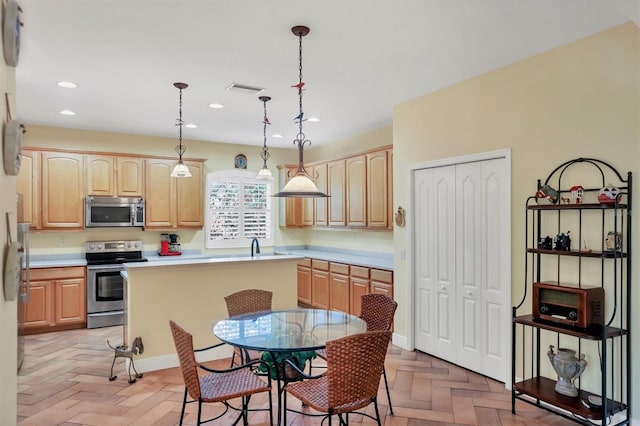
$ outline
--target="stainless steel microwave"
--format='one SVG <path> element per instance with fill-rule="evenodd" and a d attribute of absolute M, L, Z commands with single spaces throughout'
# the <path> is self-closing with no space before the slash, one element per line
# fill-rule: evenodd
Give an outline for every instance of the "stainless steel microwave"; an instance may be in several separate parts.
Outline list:
<path fill-rule="evenodd" d="M 131 198 L 123 197 L 87 196 L 85 203 L 85 227 L 144 227 L 145 221 L 145 206 L 144 199 L 136 197 Z"/>

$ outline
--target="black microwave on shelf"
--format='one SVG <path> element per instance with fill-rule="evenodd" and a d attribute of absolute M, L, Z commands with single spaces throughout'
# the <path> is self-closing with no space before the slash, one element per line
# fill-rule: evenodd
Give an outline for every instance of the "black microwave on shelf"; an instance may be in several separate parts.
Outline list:
<path fill-rule="evenodd" d="M 89 228 L 94 227 L 144 227 L 145 221 L 145 203 L 143 198 L 137 197 L 119 197 L 97 196 L 87 196 L 85 202 L 85 227 Z"/>

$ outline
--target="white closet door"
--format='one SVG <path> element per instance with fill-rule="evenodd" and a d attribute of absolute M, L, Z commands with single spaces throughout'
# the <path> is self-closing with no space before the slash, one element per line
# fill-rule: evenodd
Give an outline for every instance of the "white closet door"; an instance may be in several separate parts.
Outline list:
<path fill-rule="evenodd" d="M 505 204 L 508 189 L 505 159 L 482 161 L 482 232 L 481 241 L 483 257 L 482 288 L 482 322 L 484 329 L 480 335 L 482 340 L 481 349 L 482 368 L 478 372 L 505 383 L 507 379 L 507 335 L 510 331 L 509 324 L 505 319 L 510 308 L 505 300 L 506 292 L 510 282 L 508 274 L 509 268 L 507 264 L 511 248 L 507 229 L 509 209 Z"/>
<path fill-rule="evenodd" d="M 416 247 L 415 278 L 416 286 L 415 309 L 417 321 L 416 328 L 416 348 L 442 358 L 451 359 L 456 355 L 455 324 L 455 241 L 455 167 L 451 166 L 418 171 L 416 175 L 414 199 L 416 210 Z"/>
<path fill-rule="evenodd" d="M 507 261 L 510 251 L 508 236 L 507 174 L 507 159 L 502 158 L 417 170 L 414 176 L 414 225 L 415 348 L 504 382 L 507 378 L 506 359 L 508 325 L 505 296 L 509 282 Z"/>
<path fill-rule="evenodd" d="M 456 328 L 457 363 L 466 368 L 476 371 L 482 371 L 482 336 L 490 330 L 483 329 L 481 306 L 482 306 L 482 276 L 483 270 L 482 247 L 482 222 L 483 218 L 482 185 L 482 162 L 474 162 L 455 166 L 456 174 L 456 204 L 452 212 L 455 217 L 456 252 L 455 257 L 452 261 L 456 268 L 456 279 L 457 297 L 455 305 L 457 321 Z"/>

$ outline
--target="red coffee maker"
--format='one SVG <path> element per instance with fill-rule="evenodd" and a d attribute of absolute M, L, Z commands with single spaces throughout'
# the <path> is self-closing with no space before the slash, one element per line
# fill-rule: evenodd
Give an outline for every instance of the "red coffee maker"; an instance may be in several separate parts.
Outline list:
<path fill-rule="evenodd" d="M 179 236 L 176 234 L 170 234 L 164 233 L 160 235 L 162 237 L 160 250 L 158 251 L 158 255 L 163 256 L 173 256 L 180 255 L 181 253 L 179 241 Z"/>

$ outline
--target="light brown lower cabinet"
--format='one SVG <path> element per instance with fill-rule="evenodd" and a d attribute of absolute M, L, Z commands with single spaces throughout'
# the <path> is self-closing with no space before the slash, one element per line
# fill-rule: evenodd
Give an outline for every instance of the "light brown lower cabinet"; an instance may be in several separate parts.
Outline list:
<path fill-rule="evenodd" d="M 61 267 L 59 268 L 39 268 L 30 270 L 30 285 L 29 300 L 25 307 L 25 333 L 30 334 L 73 328 L 82 328 L 86 326 L 86 269 L 82 267 Z"/>
<path fill-rule="evenodd" d="M 312 267 L 311 292 L 312 296 L 311 301 L 311 305 L 316 308 L 323 309 L 330 309 L 329 280 L 329 274 L 328 270 L 329 266 L 329 262 L 312 259 L 311 261 Z"/>
<path fill-rule="evenodd" d="M 311 259 L 303 259 L 298 262 L 297 271 L 297 278 L 298 300 L 299 304 L 306 306 L 312 306 L 311 279 Z"/>
<path fill-rule="evenodd" d="M 370 273 L 371 293 L 379 294 L 383 294 L 393 299 L 393 274 L 391 271 L 375 269 L 371 269 Z"/>
<path fill-rule="evenodd" d="M 366 267 L 356 266 L 351 266 L 350 277 L 350 314 L 358 316 L 361 314 L 361 299 L 362 295 L 371 293 L 369 275 L 370 269 Z"/>
<path fill-rule="evenodd" d="M 329 290 L 330 300 L 330 309 L 347 313 L 350 313 L 350 301 L 349 278 L 349 265 L 338 263 L 330 262 L 330 286 Z"/>
<path fill-rule="evenodd" d="M 298 301 L 300 305 L 321 309 L 330 309 L 349 313 L 353 315 L 359 316 L 361 312 L 361 298 L 363 294 L 382 293 L 393 299 L 393 271 L 312 259 L 303 259 L 298 264 Z"/>

